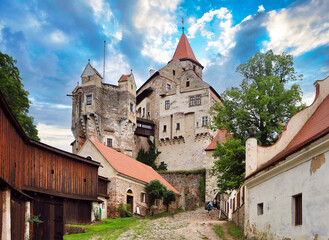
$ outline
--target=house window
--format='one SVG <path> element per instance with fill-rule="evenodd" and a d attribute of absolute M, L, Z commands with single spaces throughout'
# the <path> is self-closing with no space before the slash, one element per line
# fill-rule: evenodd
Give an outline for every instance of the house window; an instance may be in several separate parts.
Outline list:
<path fill-rule="evenodd" d="M 171 85 L 169 84 L 166 85 L 166 90 L 167 92 L 171 90 Z"/>
<path fill-rule="evenodd" d="M 176 123 L 176 130 L 180 130 L 180 123 Z"/>
<path fill-rule="evenodd" d="M 258 203 L 257 206 L 257 215 L 263 215 L 263 203 Z"/>
<path fill-rule="evenodd" d="M 141 202 L 145 203 L 146 201 L 146 194 L 147 193 L 143 192 L 141 194 Z"/>
<path fill-rule="evenodd" d="M 86 105 L 92 105 L 92 94 L 88 94 L 87 96 L 86 94 Z"/>
<path fill-rule="evenodd" d="M 199 95 L 198 94 L 195 98 L 195 105 L 201 105 L 201 96 Z"/>
<path fill-rule="evenodd" d="M 297 225 L 302 225 L 302 194 L 298 194 L 294 196 L 293 195 L 294 210 L 293 208 L 294 214 L 294 224 Z"/>
<path fill-rule="evenodd" d="M 165 109 L 170 109 L 170 100 L 166 100 L 165 103 Z"/>
<path fill-rule="evenodd" d="M 202 116 L 202 125 L 203 127 L 207 125 L 208 123 L 208 116 L 204 116 L 203 118 Z"/>
<path fill-rule="evenodd" d="M 173 70 L 173 74 L 175 77 L 175 70 Z"/>
<path fill-rule="evenodd" d="M 130 112 L 134 113 L 133 112 L 133 105 L 134 107 L 133 103 L 130 103 Z"/>
<path fill-rule="evenodd" d="M 189 87 L 190 86 L 190 82 L 188 81 L 186 81 L 186 87 Z"/>
<path fill-rule="evenodd" d="M 113 146 L 113 139 L 111 138 L 107 138 L 107 146 L 112 148 Z"/>
<path fill-rule="evenodd" d="M 195 105 L 195 100 L 194 102 L 195 98 L 194 96 L 190 96 L 190 104 L 188 105 L 193 106 Z"/>
<path fill-rule="evenodd" d="M 163 125 L 163 132 L 166 132 L 167 128 L 167 126 L 165 125 Z"/>

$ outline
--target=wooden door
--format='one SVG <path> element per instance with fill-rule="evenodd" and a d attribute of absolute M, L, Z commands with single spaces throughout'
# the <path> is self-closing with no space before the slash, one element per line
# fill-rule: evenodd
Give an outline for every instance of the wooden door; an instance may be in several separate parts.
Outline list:
<path fill-rule="evenodd" d="M 11 239 L 15 239 L 19 240 L 20 239 L 24 239 L 25 225 L 25 201 L 17 197 L 13 194 L 12 194 L 10 202 L 11 222 Z"/>

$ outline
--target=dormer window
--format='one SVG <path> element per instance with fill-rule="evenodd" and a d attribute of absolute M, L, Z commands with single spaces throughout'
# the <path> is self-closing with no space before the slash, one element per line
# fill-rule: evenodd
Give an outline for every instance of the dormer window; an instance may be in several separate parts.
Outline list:
<path fill-rule="evenodd" d="M 167 83 L 166 88 L 166 90 L 167 92 L 171 90 L 171 85 Z"/>
<path fill-rule="evenodd" d="M 87 96 L 86 94 L 86 105 L 92 105 L 92 94 L 88 94 Z"/>

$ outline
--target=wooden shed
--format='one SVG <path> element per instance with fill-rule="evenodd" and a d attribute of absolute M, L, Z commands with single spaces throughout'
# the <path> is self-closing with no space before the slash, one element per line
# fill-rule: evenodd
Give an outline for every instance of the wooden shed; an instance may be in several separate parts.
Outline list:
<path fill-rule="evenodd" d="M 19 229 L 20 235 L 30 236 L 28 224 L 25 224 L 26 218 L 33 215 L 39 215 L 43 223 L 33 225 L 33 239 L 62 239 L 63 235 L 64 223 L 86 224 L 91 222 L 91 208 L 92 202 L 97 202 L 98 182 L 98 168 L 100 164 L 96 162 L 55 148 L 39 142 L 32 140 L 27 137 L 10 110 L 1 92 L 0 93 L 0 178 L 3 183 L 2 186 L 0 208 L 2 210 L 0 214 L 1 218 L 1 234 L 11 234 L 12 239 L 22 239 L 13 236 L 18 232 L 14 229 L 14 225 L 25 226 Z M 16 202 L 17 215 L 26 217 L 13 218 L 14 216 L 3 209 L 12 201 Z M 16 222 L 7 227 L 6 218 L 11 217 Z M 17 196 L 21 201 L 16 201 Z M 5 224 L 6 229 L 2 228 Z"/>

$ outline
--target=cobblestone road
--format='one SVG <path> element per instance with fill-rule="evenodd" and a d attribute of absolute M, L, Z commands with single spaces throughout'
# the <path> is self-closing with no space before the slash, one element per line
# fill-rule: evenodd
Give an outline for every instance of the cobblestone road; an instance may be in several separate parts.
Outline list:
<path fill-rule="evenodd" d="M 136 228 L 122 234 L 119 238 L 121 240 L 137 239 L 150 240 L 163 240 L 186 239 L 190 240 L 207 239 L 215 240 L 219 239 L 213 229 L 213 225 L 222 225 L 226 221 L 218 221 L 218 210 L 213 211 L 212 216 L 213 217 L 209 217 L 207 212 L 204 208 L 200 208 L 194 211 L 189 211 L 178 214 L 168 217 L 161 218 L 154 220 L 143 220 L 140 225 Z M 226 237 L 230 240 L 232 238 Z"/>

